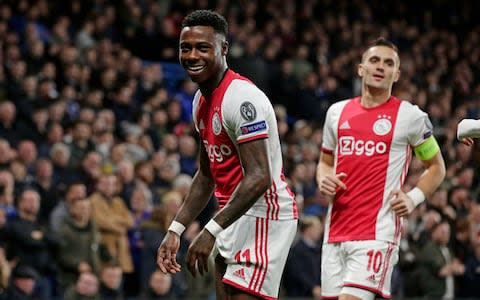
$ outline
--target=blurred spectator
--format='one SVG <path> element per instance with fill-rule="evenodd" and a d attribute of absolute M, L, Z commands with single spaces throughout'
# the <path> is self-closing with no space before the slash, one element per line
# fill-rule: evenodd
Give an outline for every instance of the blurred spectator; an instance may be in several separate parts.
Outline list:
<path fill-rule="evenodd" d="M 113 175 L 101 175 L 98 182 L 96 191 L 90 197 L 92 208 L 92 216 L 94 221 L 97 225 L 101 235 L 101 242 L 106 245 L 110 253 L 118 262 L 121 268 L 124 273 L 129 273 L 133 272 L 133 264 L 128 241 L 127 231 L 132 228 L 134 224 L 134 220 L 123 200 L 117 196 L 117 177 Z"/>
<path fill-rule="evenodd" d="M 180 173 L 187 174 L 191 176 L 194 176 L 197 169 L 197 144 L 195 140 L 192 136 L 184 135 L 180 137 L 178 142 L 179 146 L 178 150 L 179 150 L 180 157 L 179 161 L 180 165 Z"/>
<path fill-rule="evenodd" d="M 48 299 L 52 296 L 52 285 L 51 276 L 55 274 L 56 270 L 56 265 L 52 255 L 52 251 L 58 244 L 54 235 L 38 223 L 38 214 L 40 206 L 40 198 L 38 192 L 32 189 L 26 189 L 20 195 L 18 201 L 18 219 L 12 220 L 7 227 L 7 231 L 9 242 L 9 260 L 15 259 L 22 264 L 26 264 L 34 268 L 40 274 L 36 279 L 36 283 L 42 295 Z"/>
<path fill-rule="evenodd" d="M 166 275 L 159 270 L 157 270 L 151 274 L 146 291 L 141 294 L 138 300 L 172 300 L 177 299 L 172 293 L 172 275 L 168 273 Z"/>
<path fill-rule="evenodd" d="M 321 294 L 321 241 L 323 233 L 323 225 L 319 218 L 312 216 L 307 216 L 300 219 L 300 238 L 293 246 L 289 254 L 284 275 L 284 282 L 287 296 L 292 297 L 307 297 L 315 299 L 322 299 Z"/>
<path fill-rule="evenodd" d="M 35 290 L 35 285 L 39 277 L 37 272 L 31 267 L 27 265 L 23 264 L 18 264 L 13 270 L 11 276 L 12 278 L 6 293 L 5 299 L 26 300 L 48 300 L 51 298 L 38 294 Z"/>
<path fill-rule="evenodd" d="M 71 153 L 69 165 L 74 168 L 78 167 L 86 155 L 88 153 L 95 150 L 95 148 L 91 140 L 91 129 L 90 125 L 84 122 L 80 121 L 74 124 L 72 135 L 72 141 L 69 146 L 70 146 L 70 153 Z"/>
<path fill-rule="evenodd" d="M 8 168 L 9 166 L 10 161 L 16 156 L 16 152 L 12 149 L 10 143 L 6 140 L 0 137 L 0 168 L 3 169 Z"/>
<path fill-rule="evenodd" d="M 34 162 L 36 161 L 38 153 L 36 144 L 29 140 L 23 140 L 19 143 L 18 148 L 18 159 L 24 163 L 24 164 L 27 168 L 29 174 L 32 174 L 34 170 Z"/>
<path fill-rule="evenodd" d="M 78 200 L 85 199 L 87 194 L 85 185 L 80 182 L 72 182 L 67 186 L 63 200 L 59 201 L 52 211 L 49 217 L 50 223 L 50 228 L 53 232 L 57 233 L 59 232 L 64 221 L 69 215 L 69 206 L 74 202 Z"/>
<path fill-rule="evenodd" d="M 122 268 L 118 264 L 111 263 L 103 265 L 102 269 L 100 273 L 100 289 L 99 293 L 102 300 L 121 300 L 125 299 L 123 295 L 122 286 Z"/>
<path fill-rule="evenodd" d="M 149 218 L 148 218 L 140 224 L 140 229 L 143 246 L 141 250 L 141 269 L 140 280 L 143 284 L 142 289 L 146 288 L 146 285 L 149 280 L 150 276 L 156 269 L 156 258 L 158 246 L 165 236 L 168 224 L 165 218 L 164 207 L 155 206 Z"/>
<path fill-rule="evenodd" d="M 11 145 L 15 146 L 19 143 L 20 138 L 19 134 L 16 128 L 16 107 L 13 102 L 8 101 L 0 102 L 0 136 L 8 141 Z"/>
<path fill-rule="evenodd" d="M 17 211 L 14 205 L 14 180 L 13 176 L 10 171 L 6 170 L 0 170 L 0 206 L 4 211 L 6 215 L 7 220 L 11 220 L 17 216 Z"/>
<path fill-rule="evenodd" d="M 456 291 L 454 285 L 454 276 L 463 275 L 466 267 L 456 258 L 448 247 L 450 236 L 450 226 L 447 221 L 441 221 L 432 228 L 432 233 L 431 240 L 421 249 L 418 262 L 421 268 L 420 276 L 417 280 L 421 288 L 421 294 L 429 298 L 440 299 L 454 299 Z"/>
<path fill-rule="evenodd" d="M 480 243 L 477 243 L 474 248 L 474 252 L 466 259 L 465 270 L 462 283 L 462 290 L 459 291 L 459 296 L 467 298 L 474 298 L 480 296 Z"/>
<path fill-rule="evenodd" d="M 140 279 L 142 270 L 141 257 L 144 244 L 141 234 L 140 226 L 144 221 L 150 217 L 153 208 L 152 197 L 152 193 L 146 186 L 139 184 L 134 189 L 130 201 L 131 213 L 134 220 L 134 226 L 128 230 L 128 234 L 130 250 L 134 266 L 134 270 L 132 273 L 126 274 L 124 288 L 125 292 L 125 296 L 134 296 L 139 294 L 141 286 L 141 282 Z"/>
<path fill-rule="evenodd" d="M 65 293 L 63 300 L 101 300 L 99 293 L 99 282 L 97 277 L 95 274 L 88 272 L 84 272 L 79 275 L 78 279 L 75 284 L 69 287 Z"/>
<path fill-rule="evenodd" d="M 0 299 L 5 299 L 4 297 L 6 293 L 6 291 L 10 281 L 11 269 L 10 265 L 6 258 L 6 251 L 5 247 L 6 245 L 5 241 L 2 241 L 0 245 Z M 3 227 L 3 223 L 1 227 Z"/>
<path fill-rule="evenodd" d="M 100 234 L 95 224 L 91 218 L 91 204 L 89 198 L 76 199 L 68 205 L 69 214 L 65 218 L 58 234 L 58 237 L 60 245 L 58 251 L 58 258 L 59 270 L 58 277 L 61 290 L 65 291 L 67 287 L 76 283 L 82 273 L 89 273 L 98 274 L 100 270 Z"/>
<path fill-rule="evenodd" d="M 49 217 L 52 211 L 58 202 L 58 194 L 57 185 L 53 176 L 53 169 L 51 161 L 47 159 L 38 159 L 35 164 L 35 178 L 33 182 L 33 187 L 39 192 L 41 200 L 39 218 L 41 223 L 48 224 L 49 222 Z"/>
<path fill-rule="evenodd" d="M 57 142 L 52 144 L 49 151 L 49 157 L 51 158 L 55 180 L 59 186 L 59 189 L 64 189 L 66 185 L 70 183 L 73 179 L 72 171 L 69 165 L 69 162 L 71 154 L 70 150 L 68 146 L 61 142 Z"/>
<path fill-rule="evenodd" d="M 102 157 L 97 151 L 91 151 L 86 154 L 81 163 L 79 170 L 75 172 L 74 177 L 77 180 L 82 182 L 86 185 L 87 189 L 87 194 L 91 194 L 95 189 L 97 185 L 97 181 L 99 180 L 102 173 L 101 165 Z"/>
<path fill-rule="evenodd" d="M 134 167 L 133 163 L 129 160 L 122 160 L 117 164 L 118 170 L 117 175 L 119 183 L 121 184 L 122 188 L 119 195 L 126 203 L 126 204 L 130 209 L 130 204 L 129 200 L 131 196 L 136 185 L 134 178 Z"/>

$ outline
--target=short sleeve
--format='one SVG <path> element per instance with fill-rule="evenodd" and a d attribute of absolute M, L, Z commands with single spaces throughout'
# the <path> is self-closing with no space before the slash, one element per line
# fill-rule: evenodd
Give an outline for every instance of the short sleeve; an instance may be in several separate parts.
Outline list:
<path fill-rule="evenodd" d="M 418 108 L 418 106 L 413 106 L 411 115 L 413 119 L 409 123 L 409 142 L 414 148 L 422 143 L 431 136 L 433 135 L 433 126 L 427 114 Z"/>
<path fill-rule="evenodd" d="M 336 106 L 337 105 L 332 105 L 328 110 L 326 116 L 323 131 L 322 152 L 326 153 L 327 154 L 332 154 L 336 147 L 336 141 L 335 130 L 334 126 L 338 123 L 333 121 L 333 116 Z"/>
<path fill-rule="evenodd" d="M 238 143 L 242 143 L 254 140 L 268 137 L 269 122 L 274 116 L 273 109 L 267 96 L 252 83 L 242 80 L 234 80 L 231 84 L 225 94 L 222 104 L 222 116 L 224 125 L 232 139 Z"/>

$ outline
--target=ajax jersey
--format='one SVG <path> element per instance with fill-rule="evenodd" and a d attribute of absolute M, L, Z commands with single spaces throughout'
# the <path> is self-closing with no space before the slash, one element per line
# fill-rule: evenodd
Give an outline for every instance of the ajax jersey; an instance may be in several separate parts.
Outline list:
<path fill-rule="evenodd" d="M 391 191 L 402 187 L 406 177 L 411 158 L 412 148 L 421 144 L 426 139 L 432 135 L 432 127 L 427 115 L 417 107 L 408 102 L 400 100 L 392 96 L 385 104 L 372 108 L 366 108 L 361 106 L 359 97 L 335 103 L 328 110 L 325 122 L 322 151 L 334 155 L 335 159 L 335 174 L 343 172 L 347 174 L 344 181 L 348 189 L 337 191 L 335 198 L 330 204 L 326 220 L 325 236 L 326 242 L 332 243 L 356 240 L 377 240 L 398 243 L 400 236 L 402 220 L 393 213 L 387 200 Z"/>
<path fill-rule="evenodd" d="M 216 184 L 215 194 L 221 208 L 228 202 L 232 194 L 244 175 L 238 152 L 238 146 L 242 143 L 258 139 L 266 139 L 268 146 L 268 152 L 271 172 L 273 180 L 269 189 L 249 210 L 246 215 L 276 220 L 287 219 L 298 219 L 298 213 L 293 194 L 288 188 L 283 173 L 283 164 L 276 120 L 273 108 L 265 94 L 247 79 L 232 71 L 228 70 L 219 85 L 212 93 L 211 98 L 207 99 L 198 90 L 194 98 L 193 105 L 193 119 L 197 130 L 210 160 L 210 168 Z"/>

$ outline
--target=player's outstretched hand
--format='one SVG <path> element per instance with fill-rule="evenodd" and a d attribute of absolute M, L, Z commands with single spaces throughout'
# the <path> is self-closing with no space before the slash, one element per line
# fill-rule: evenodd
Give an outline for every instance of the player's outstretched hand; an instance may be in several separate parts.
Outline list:
<path fill-rule="evenodd" d="M 211 252 L 213 248 L 215 242 L 215 238 L 204 228 L 199 234 L 192 242 L 187 252 L 186 260 L 188 269 L 195 278 L 198 270 L 199 275 L 204 275 L 208 270 L 208 259 Z"/>
<path fill-rule="evenodd" d="M 388 200 L 392 209 L 395 213 L 397 216 L 401 217 L 406 216 L 412 212 L 414 210 L 415 206 L 411 198 L 405 193 L 401 190 L 393 190 L 389 195 L 389 196 Z"/>
<path fill-rule="evenodd" d="M 158 249 L 157 254 L 157 263 L 160 269 L 164 273 L 170 273 L 175 274 L 181 270 L 181 266 L 177 263 L 176 259 L 176 255 L 178 251 L 180 244 L 180 237 L 175 233 L 167 231 L 167 233 Z"/>
<path fill-rule="evenodd" d="M 329 196 L 333 196 L 336 194 L 337 188 L 339 188 L 344 190 L 348 189 L 343 181 L 346 178 L 347 174 L 343 172 L 335 175 L 327 175 L 320 179 L 319 185 L 319 189 L 321 193 Z"/>

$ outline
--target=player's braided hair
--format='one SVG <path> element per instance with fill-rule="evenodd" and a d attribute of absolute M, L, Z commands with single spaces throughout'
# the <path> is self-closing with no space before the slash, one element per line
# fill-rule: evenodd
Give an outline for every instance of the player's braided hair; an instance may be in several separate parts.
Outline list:
<path fill-rule="evenodd" d="M 221 34 L 226 37 L 228 33 L 228 24 L 225 18 L 221 15 L 216 12 L 209 10 L 196 10 L 189 14 L 185 17 L 182 23 L 182 27 L 197 26 L 209 26 L 213 28 L 216 32 Z"/>

